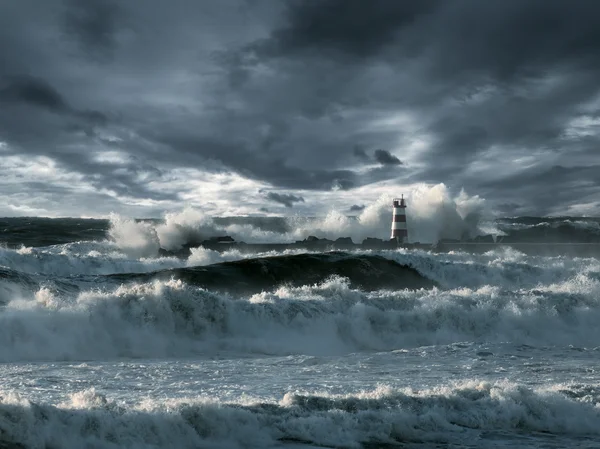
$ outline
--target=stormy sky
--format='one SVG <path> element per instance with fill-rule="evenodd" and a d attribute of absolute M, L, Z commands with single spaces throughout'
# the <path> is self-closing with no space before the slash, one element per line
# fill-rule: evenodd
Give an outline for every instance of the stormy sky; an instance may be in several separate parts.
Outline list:
<path fill-rule="evenodd" d="M 481 196 L 500 215 L 579 214 L 600 215 L 600 2 L 595 0 L 438 0 L 169 0 L 9 0 L 0 2 L 0 215 L 104 216 L 111 212 L 146 218 L 192 206 L 220 215 L 275 213 L 315 214 L 334 208 L 354 213 L 384 194 L 397 195 L 419 185 L 444 183 L 452 192 Z"/>

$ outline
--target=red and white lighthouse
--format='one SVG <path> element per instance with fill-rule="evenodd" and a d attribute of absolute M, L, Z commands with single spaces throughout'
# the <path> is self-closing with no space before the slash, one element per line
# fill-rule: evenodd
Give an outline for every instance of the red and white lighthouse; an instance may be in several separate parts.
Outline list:
<path fill-rule="evenodd" d="M 391 239 L 403 244 L 408 242 L 408 236 L 406 218 L 406 204 L 402 194 L 402 198 L 393 198 L 393 217 L 391 231 Z"/>

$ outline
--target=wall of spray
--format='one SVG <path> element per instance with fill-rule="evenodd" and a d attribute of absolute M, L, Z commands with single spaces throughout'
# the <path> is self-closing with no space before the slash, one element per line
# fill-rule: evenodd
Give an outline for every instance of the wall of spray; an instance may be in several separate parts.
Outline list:
<path fill-rule="evenodd" d="M 236 222 L 229 224 L 217 224 L 213 218 L 194 208 L 186 208 L 180 212 L 166 214 L 162 223 L 142 223 L 112 215 L 109 237 L 127 252 L 138 257 L 149 257 L 156 254 L 159 247 L 174 251 L 189 243 L 198 242 L 215 236 L 230 235 L 237 241 L 249 243 L 288 243 L 304 239 L 310 235 L 334 240 L 340 237 L 351 237 L 356 244 L 368 237 L 389 240 L 393 197 L 403 192 L 407 203 L 406 216 L 409 242 L 434 243 L 443 238 L 458 238 L 480 234 L 481 219 L 486 215 L 485 200 L 477 196 L 469 196 L 464 190 L 454 197 L 444 183 L 432 186 L 424 185 L 382 196 L 367 206 L 356 216 L 349 216 L 344 211 L 332 209 L 324 216 L 312 218 L 295 216 L 286 218 L 284 230 L 279 224 L 271 229 L 266 225 L 258 226 Z"/>

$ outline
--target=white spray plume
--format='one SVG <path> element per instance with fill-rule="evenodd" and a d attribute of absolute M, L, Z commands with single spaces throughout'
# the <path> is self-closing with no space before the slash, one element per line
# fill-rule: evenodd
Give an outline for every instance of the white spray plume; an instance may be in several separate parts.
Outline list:
<path fill-rule="evenodd" d="M 166 214 L 163 223 L 156 225 L 138 222 L 111 215 L 111 228 L 109 234 L 127 255 L 145 257 L 158 254 L 159 247 L 169 250 L 177 250 L 186 244 L 198 244 L 211 237 L 229 235 L 237 241 L 256 243 L 291 242 L 304 239 L 310 235 L 334 240 L 340 237 L 351 237 L 356 244 L 368 237 L 389 239 L 392 215 L 392 196 L 384 195 L 369 205 L 356 217 L 350 217 L 337 210 L 332 210 L 324 217 L 312 219 L 301 217 L 291 217 L 287 219 L 290 231 L 284 233 L 260 229 L 248 224 L 219 225 L 202 211 L 188 207 L 180 212 Z M 445 184 L 432 185 L 421 185 L 406 192 L 407 206 L 407 222 L 410 242 L 434 243 L 443 238 L 460 238 L 479 234 L 478 224 L 485 212 L 485 200 L 477 196 L 470 196 L 463 190 L 454 198 Z"/>
<path fill-rule="evenodd" d="M 466 235 L 473 236 L 479 233 L 478 224 L 485 211 L 485 200 L 477 196 L 470 197 L 463 189 L 457 197 L 453 199 L 448 187 L 442 184 L 431 186 L 419 186 L 404 194 L 407 201 L 407 224 L 410 242 L 434 243 L 443 238 L 461 238 Z M 293 231 L 295 237 L 304 238 L 309 235 L 325 238 L 351 237 L 356 244 L 368 237 L 389 239 L 391 232 L 392 208 L 392 196 L 382 195 L 378 200 L 368 206 L 355 218 L 347 216 L 337 211 L 331 211 L 325 218 L 303 223 Z"/>
<path fill-rule="evenodd" d="M 156 256 L 160 247 L 160 243 L 155 229 L 151 223 L 137 221 L 121 217 L 116 214 L 110 214 L 110 221 L 109 236 L 127 256 L 134 258 L 139 258 Z"/>
<path fill-rule="evenodd" d="M 408 193 L 407 224 L 409 231 L 409 239 L 413 242 L 417 241 L 431 243 L 446 238 L 460 239 L 466 236 L 473 236 L 479 234 L 478 224 L 485 212 L 485 200 L 476 195 L 471 197 L 462 189 L 457 197 L 453 198 L 449 190 L 445 184 L 441 183 L 433 186 L 420 186 Z"/>
<path fill-rule="evenodd" d="M 179 249 L 185 244 L 189 242 L 201 242 L 214 236 L 223 235 L 223 230 L 216 226 L 212 219 L 201 211 L 187 206 L 184 210 L 178 213 L 170 213 L 166 214 L 164 223 L 157 226 L 156 231 L 162 248 L 169 250 L 175 250 Z"/>

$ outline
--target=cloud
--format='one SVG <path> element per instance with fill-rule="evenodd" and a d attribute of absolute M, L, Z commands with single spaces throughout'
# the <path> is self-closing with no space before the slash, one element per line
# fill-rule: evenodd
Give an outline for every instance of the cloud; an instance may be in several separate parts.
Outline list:
<path fill-rule="evenodd" d="M 402 161 L 388 151 L 380 149 L 374 150 L 374 157 L 376 161 L 383 165 L 402 165 Z"/>
<path fill-rule="evenodd" d="M 522 207 L 522 205 L 517 203 L 498 203 L 495 208 L 502 216 L 513 216 L 518 213 L 518 212 Z"/>
<path fill-rule="evenodd" d="M 396 189 L 419 183 L 443 183 L 457 193 L 462 187 L 498 205 L 518 204 L 517 213 L 550 214 L 559 209 L 549 192 L 560 191 L 560 205 L 569 211 L 593 208 L 600 190 L 595 169 L 600 135 L 600 99 L 598 50 L 600 46 L 600 4 L 592 1 L 508 0 L 503 2 L 347 0 L 295 1 L 242 0 L 190 2 L 186 0 L 137 2 L 52 0 L 23 0 L 0 4 L 0 140 L 4 157 L 18 157 L 22 198 L 29 198 L 31 210 L 41 209 L 35 198 L 45 198 L 53 210 L 85 211 L 110 209 L 150 213 L 180 207 L 182 200 L 196 203 L 222 214 L 235 208 L 235 196 L 251 186 L 254 193 L 251 211 L 273 203 L 260 189 L 306 200 L 289 204 L 306 213 L 337 201 L 345 211 L 349 204 L 366 204 L 373 191 Z M 52 174 L 39 180 L 26 166 Z M 39 157 L 51 159 L 53 170 L 41 168 Z M 54 188 L 67 188 L 62 199 Z M 16 195 L 13 182 L 5 191 Z M 78 187 L 70 189 L 67 177 Z"/>
<path fill-rule="evenodd" d="M 65 0 L 64 5 L 63 29 L 66 36 L 75 40 L 81 51 L 82 55 L 88 58 L 109 58 L 116 46 L 116 34 L 118 30 L 119 8 L 112 0 L 89 0 L 82 2 L 75 0 Z"/>
<path fill-rule="evenodd" d="M 355 147 L 353 151 L 353 155 L 360 160 L 366 163 L 376 162 L 382 165 L 401 165 L 404 163 L 402 161 L 388 151 L 387 150 L 379 149 L 374 150 L 372 156 L 371 156 L 363 149 L 359 147 Z"/>
<path fill-rule="evenodd" d="M 335 58 L 344 55 L 359 58 L 368 58 L 377 54 L 380 49 L 394 42 L 401 30 L 432 10 L 437 2 L 429 0 L 414 2 L 390 2 L 386 0 L 372 0 L 368 4 L 360 0 L 325 0 L 318 2 L 292 1 L 288 2 L 286 25 L 275 30 L 268 41 L 263 43 L 263 50 L 275 55 L 288 55 L 292 53 L 315 51 L 326 57 L 328 53 Z"/>
<path fill-rule="evenodd" d="M 299 202 L 304 203 L 304 198 L 300 196 L 296 196 L 291 194 L 282 194 L 275 192 L 267 192 L 266 198 L 270 201 L 282 204 L 288 208 L 292 208 L 294 204 Z"/>
<path fill-rule="evenodd" d="M 358 205 L 354 204 L 356 205 L 352 205 L 349 210 L 352 212 L 355 212 L 364 210 L 366 206 L 364 205 Z"/>
<path fill-rule="evenodd" d="M 353 155 L 359 159 L 363 161 L 369 161 L 370 159 L 369 155 L 367 154 L 365 150 L 359 147 L 355 146 L 353 150 Z"/>
<path fill-rule="evenodd" d="M 0 81 L 0 101 L 6 102 L 23 103 L 38 107 L 46 108 L 46 109 L 58 112 L 66 112 L 70 109 L 60 94 L 44 80 L 29 76 L 15 76 L 8 77 Z"/>
<path fill-rule="evenodd" d="M 18 107 L 23 105 L 40 108 L 57 114 L 61 114 L 74 118 L 79 119 L 79 123 L 73 122 L 64 125 L 72 130 L 76 131 L 89 129 L 89 125 L 105 125 L 108 121 L 108 117 L 104 114 L 98 111 L 92 110 L 79 110 L 72 108 L 58 91 L 45 80 L 27 75 L 17 75 L 0 78 L 0 103 L 4 103 L 9 106 L 12 104 Z"/>

